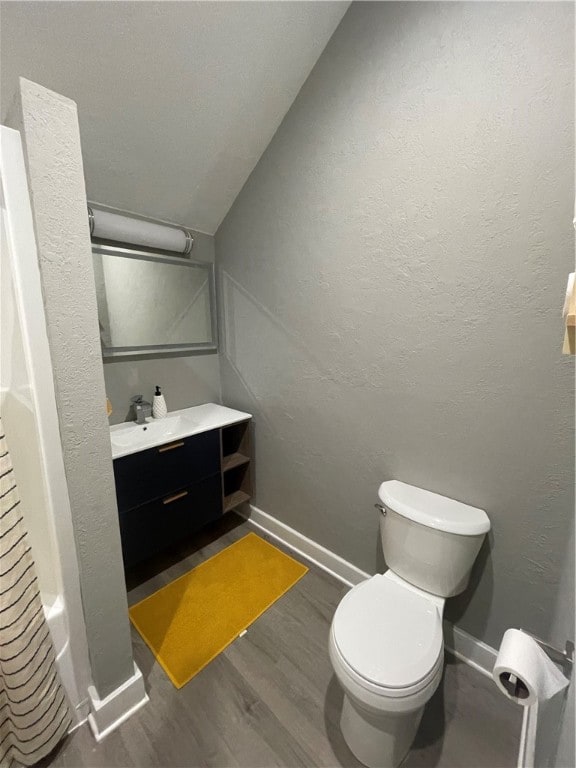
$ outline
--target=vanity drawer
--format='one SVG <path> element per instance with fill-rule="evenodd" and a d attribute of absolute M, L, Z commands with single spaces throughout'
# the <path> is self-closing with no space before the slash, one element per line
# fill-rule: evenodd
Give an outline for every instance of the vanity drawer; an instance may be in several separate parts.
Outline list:
<path fill-rule="evenodd" d="M 222 515 L 222 495 L 221 476 L 218 474 L 159 499 L 122 513 L 119 516 L 124 564 L 128 567 L 176 543 Z"/>
<path fill-rule="evenodd" d="M 218 430 L 214 430 L 182 439 L 114 460 L 114 469 L 118 507 L 121 512 L 137 507 L 152 500 L 160 498 L 212 475 L 220 472 L 220 442 Z"/>

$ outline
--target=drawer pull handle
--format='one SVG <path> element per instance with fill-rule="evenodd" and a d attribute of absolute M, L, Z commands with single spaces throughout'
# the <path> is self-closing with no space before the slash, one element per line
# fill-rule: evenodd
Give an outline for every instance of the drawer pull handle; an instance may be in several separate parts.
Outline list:
<path fill-rule="evenodd" d="M 159 452 L 163 452 L 175 449 L 184 446 L 184 441 L 180 441 L 169 444 L 163 446 L 158 449 Z"/>
<path fill-rule="evenodd" d="M 188 495 L 188 491 L 183 491 L 168 497 L 164 499 L 162 503 L 165 505 L 169 504 Z"/>

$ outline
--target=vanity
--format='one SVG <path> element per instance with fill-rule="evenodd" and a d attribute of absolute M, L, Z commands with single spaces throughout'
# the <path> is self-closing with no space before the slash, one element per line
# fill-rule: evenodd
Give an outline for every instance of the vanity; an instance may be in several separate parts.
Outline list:
<path fill-rule="evenodd" d="M 124 565 L 127 569 L 180 542 L 252 497 L 251 454 L 251 415 L 213 403 L 170 412 L 164 419 L 146 419 L 144 423 L 126 422 L 110 427 L 110 433 Z M 218 336 L 214 263 L 192 259 L 191 254 L 194 238 L 188 230 L 151 221 L 155 232 L 163 231 L 162 244 L 175 248 L 174 252 L 159 250 L 157 241 L 144 249 L 107 239 L 121 231 L 132 231 L 141 221 L 90 204 L 93 263 L 103 361 L 127 357 L 145 358 L 159 354 L 172 356 L 216 353 Z"/>
<path fill-rule="evenodd" d="M 148 419 L 144 425 L 127 422 L 112 426 L 110 433 L 124 563 L 126 569 L 177 543 L 252 498 L 251 454 L 251 415 L 212 403 L 172 412 L 162 420 Z"/>

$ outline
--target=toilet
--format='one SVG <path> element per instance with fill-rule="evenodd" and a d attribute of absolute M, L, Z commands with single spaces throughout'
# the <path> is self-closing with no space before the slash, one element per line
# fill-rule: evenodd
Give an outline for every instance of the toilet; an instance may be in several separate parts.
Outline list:
<path fill-rule="evenodd" d="M 350 749 L 359 761 L 370 768 L 394 768 L 402 762 L 413 742 L 426 704 L 434 693 L 442 677 L 444 654 L 442 619 L 445 600 L 466 590 L 472 566 L 491 523 L 484 511 L 425 490 L 393 480 L 382 483 L 379 489 L 381 504 L 380 532 L 387 571 L 362 582 L 348 592 L 338 606 L 331 625 L 329 651 L 335 674 L 345 693 L 340 723 L 343 735 Z"/>

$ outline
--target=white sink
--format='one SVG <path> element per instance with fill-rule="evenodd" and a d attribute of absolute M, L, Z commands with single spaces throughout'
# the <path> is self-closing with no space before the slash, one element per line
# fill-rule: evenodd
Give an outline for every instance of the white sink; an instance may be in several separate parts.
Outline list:
<path fill-rule="evenodd" d="M 251 418 L 252 415 L 212 403 L 201 405 L 173 412 L 163 419 L 157 420 L 150 418 L 142 425 L 138 425 L 134 422 L 127 422 L 110 427 L 110 435 L 113 459 L 118 458 L 186 437 L 191 435 L 218 428 Z"/>
<path fill-rule="evenodd" d="M 128 422 L 119 426 L 123 428 L 111 432 L 111 442 L 113 447 L 123 448 L 142 448 L 158 441 L 167 442 L 182 435 L 183 431 L 194 431 L 198 424 L 183 416 L 169 416 L 161 420 L 147 419 L 145 424 L 139 425 L 134 422 Z"/>

